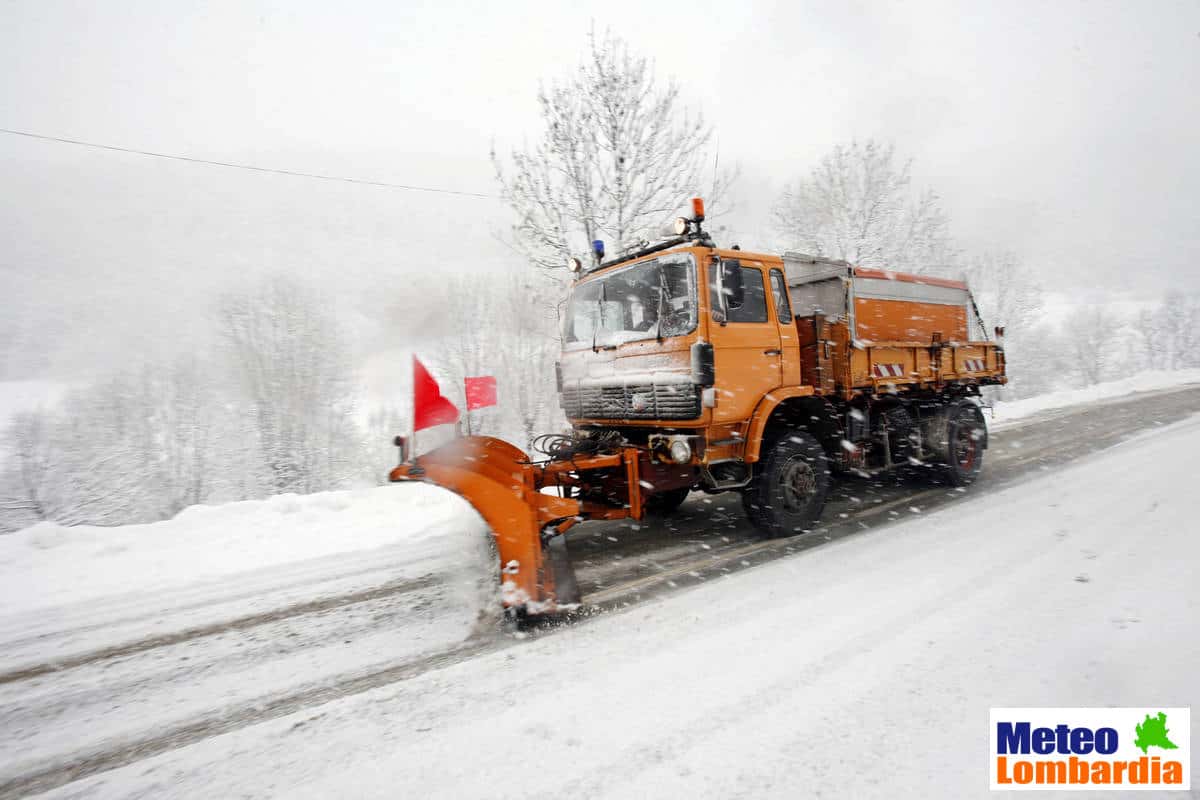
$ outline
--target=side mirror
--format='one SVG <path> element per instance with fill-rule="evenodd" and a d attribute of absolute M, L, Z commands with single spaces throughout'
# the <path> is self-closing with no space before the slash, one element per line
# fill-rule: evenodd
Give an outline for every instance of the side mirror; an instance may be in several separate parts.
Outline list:
<path fill-rule="evenodd" d="M 745 291 L 740 261 L 734 259 L 722 260 L 719 270 L 719 286 L 727 309 L 740 309 L 744 303 Z"/>

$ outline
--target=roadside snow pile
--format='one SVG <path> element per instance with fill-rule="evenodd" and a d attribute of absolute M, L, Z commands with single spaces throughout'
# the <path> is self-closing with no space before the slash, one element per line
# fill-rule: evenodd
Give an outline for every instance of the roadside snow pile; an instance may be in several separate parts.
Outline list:
<path fill-rule="evenodd" d="M 403 562 L 417 566 L 459 556 L 453 550 L 486 540 L 484 523 L 465 501 L 448 491 L 424 484 L 413 483 L 360 490 L 326 492 L 306 496 L 288 495 L 216 506 L 192 506 L 168 521 L 110 528 L 42 523 L 0 539 L 0 613 L 7 616 L 61 604 L 84 602 L 112 595 L 133 595 L 176 588 L 250 572 L 370 550 L 403 548 Z"/>
<path fill-rule="evenodd" d="M 1147 371 L 1120 380 L 1096 384 L 1087 388 L 1059 391 L 1010 402 L 996 402 L 994 420 L 989 417 L 989 427 L 998 428 L 1041 412 L 1123 397 L 1135 393 L 1170 389 L 1192 384 L 1200 384 L 1200 368 L 1171 371 Z"/>

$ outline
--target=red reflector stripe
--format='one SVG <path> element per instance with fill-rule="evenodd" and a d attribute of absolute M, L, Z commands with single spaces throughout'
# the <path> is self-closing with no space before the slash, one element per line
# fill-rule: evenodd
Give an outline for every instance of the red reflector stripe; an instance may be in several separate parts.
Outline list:
<path fill-rule="evenodd" d="M 903 368 L 901 364 L 875 364 L 873 367 L 873 373 L 876 378 L 893 377 L 902 377 L 904 374 Z"/>

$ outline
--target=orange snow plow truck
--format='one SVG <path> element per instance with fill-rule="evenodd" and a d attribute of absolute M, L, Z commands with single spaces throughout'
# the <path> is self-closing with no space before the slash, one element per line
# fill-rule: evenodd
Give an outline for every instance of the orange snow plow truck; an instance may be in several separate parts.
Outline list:
<path fill-rule="evenodd" d="M 670 513 L 693 491 L 741 493 L 747 517 L 765 536 L 788 536 L 817 525 L 833 475 L 873 476 L 906 466 L 960 487 L 971 482 L 980 470 L 987 439 L 979 387 L 1006 383 L 1002 328 L 987 336 L 967 286 L 962 282 L 878 270 L 796 253 L 773 255 L 718 248 L 703 229 L 703 202 L 695 200 L 691 216 L 675 220 L 673 236 L 605 262 L 602 242 L 594 243 L 594 266 L 571 261 L 576 277 L 564 317 L 557 389 L 572 432 L 540 437 L 538 459 L 497 438 L 468 436 L 400 464 L 390 474 L 391 481 L 430 481 L 466 497 L 490 526 L 499 553 L 502 602 L 514 612 L 531 615 L 556 613 L 581 602 L 563 534 L 578 523 Z"/>

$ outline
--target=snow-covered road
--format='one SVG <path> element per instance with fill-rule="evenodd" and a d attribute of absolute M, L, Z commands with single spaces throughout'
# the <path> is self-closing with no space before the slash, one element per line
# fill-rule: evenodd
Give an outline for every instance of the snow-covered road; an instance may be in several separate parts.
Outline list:
<path fill-rule="evenodd" d="M 266 578 L 251 607 L 213 588 L 215 604 L 198 594 L 169 614 L 125 612 L 143 634 L 152 618 L 165 640 L 131 652 L 85 660 L 111 629 L 64 627 L 60 637 L 23 638 L 24 658 L 6 648 L 0 690 L 3 761 L 0 795 L 55 787 L 58 796 L 539 796 L 968 796 L 986 793 L 987 708 L 1000 705 L 1194 705 L 1200 698 L 1200 627 L 1189 492 L 1200 421 L 1193 419 L 1117 446 L 1066 469 L 1053 468 L 1055 440 L 1104 445 L 1200 408 L 1200 392 L 1163 395 L 1161 404 L 1111 404 L 1056 414 L 995 436 L 985 485 L 952 502 L 945 491 L 905 506 L 906 486 L 846 491 L 830 509 L 828 532 L 781 543 L 752 541 L 722 508 L 736 503 L 694 496 L 676 527 L 675 553 L 655 539 L 666 533 L 611 526 L 578 541 L 578 557 L 594 598 L 608 592 L 615 609 L 639 595 L 618 591 L 621 581 L 642 580 L 644 603 L 525 640 L 499 636 L 463 641 L 470 621 L 431 622 L 417 651 L 398 638 L 398 623 L 420 632 L 421 571 L 388 562 L 385 549 L 277 567 L 278 580 Z M 35 664 L 51 646 L 64 669 L 22 678 L 15 666 Z M 220 631 L 221 601 L 245 621 Z M 1000 489 L 1001 480 L 1038 472 L 1046 479 Z M 113 615 L 100 603 L 90 609 L 92 624 Z M 16 644 L 17 621 L 8 618 L 5 640 Z M 877 523 L 898 516 L 915 518 L 889 527 Z M 200 632 L 173 642 L 170 635 L 189 628 Z M 291 604 L 261 599 L 288 592 Z"/>
<path fill-rule="evenodd" d="M 172 521 L 110 530 L 39 527 L 0 540 L 0 567 L 4 574 L 4 603 L 0 615 L 0 760 L 6 776 L 59 770 L 64 765 L 110 760 L 115 752 L 145 753 L 147 740 L 189 741 L 252 721 L 268 707 L 276 714 L 329 699 L 330 686 L 349 687 L 475 646 L 478 630 L 493 631 L 494 621 L 480 620 L 484 585 L 491 593 L 496 568 L 482 522 L 462 500 L 432 487 L 415 485 L 195 508 Z"/>

